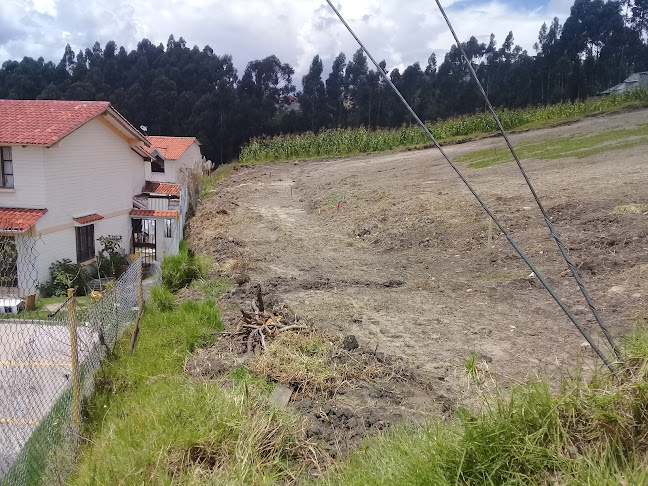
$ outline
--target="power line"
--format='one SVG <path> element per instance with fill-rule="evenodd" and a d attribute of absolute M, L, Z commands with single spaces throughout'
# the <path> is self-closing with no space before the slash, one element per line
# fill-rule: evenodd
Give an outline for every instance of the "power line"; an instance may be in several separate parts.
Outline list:
<path fill-rule="evenodd" d="M 415 120 L 452 168 L 488 215 L 506 238 L 509 243 L 532 271 L 551 296 L 576 327 L 599 357 L 614 374 L 615 370 L 613 365 L 595 343 L 588 331 L 583 327 L 545 279 L 522 249 L 512 237 L 503 225 L 491 211 L 466 178 L 458 167 L 447 154 L 432 134 L 387 75 L 361 41 L 330 0 L 325 0 L 377 69 L 380 74 L 393 90 Z"/>
<path fill-rule="evenodd" d="M 439 0 L 435 0 L 437 5 L 449 28 L 461 53 L 463 58 L 485 101 L 487 107 L 498 127 L 527 185 L 528 186 L 548 228 L 550 233 L 588 305 L 599 326 L 619 361 L 624 364 L 623 358 L 599 313 L 576 268 L 568 254 L 556 229 L 538 196 L 532 183 L 520 161 L 510 141 L 508 136 L 501 123 L 470 61 L 467 56 L 449 19 Z"/>

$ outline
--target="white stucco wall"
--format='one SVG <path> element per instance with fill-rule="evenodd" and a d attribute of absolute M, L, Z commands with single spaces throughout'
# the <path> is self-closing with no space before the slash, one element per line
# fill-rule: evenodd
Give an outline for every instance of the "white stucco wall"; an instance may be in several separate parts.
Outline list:
<path fill-rule="evenodd" d="M 38 240 L 36 248 L 39 256 L 35 264 L 38 281 L 45 282 L 49 277 L 49 266 L 53 261 L 68 258 L 76 263 L 76 242 L 74 218 L 94 213 L 102 215 L 104 219 L 94 222 L 95 248 L 97 254 L 101 247 L 97 239 L 101 236 L 122 235 L 122 247 L 126 252 L 130 252 L 131 224 L 129 214 L 132 208 L 133 195 L 140 193 L 145 181 L 144 160 L 129 148 L 128 143 L 100 121 L 94 119 L 65 138 L 54 148 L 13 146 L 12 150 L 14 169 L 14 190 L 0 190 L 0 207 L 47 208 L 48 212 L 35 224 L 34 232 Z"/>
<path fill-rule="evenodd" d="M 165 162 L 165 173 L 151 172 L 151 162 L 145 162 L 145 176 L 147 181 L 163 182 L 180 183 L 180 170 L 188 168 L 193 168 L 195 161 L 201 161 L 202 157 L 199 144 L 197 142 L 193 142 L 187 150 L 182 155 L 179 159 L 174 160 L 166 159 Z"/>
<path fill-rule="evenodd" d="M 14 189 L 8 189 L 0 188 L 0 207 L 8 207 L 40 209 L 47 207 L 46 176 L 43 163 L 44 161 L 44 148 L 35 146 L 29 146 L 24 148 L 20 146 L 12 146 L 12 155 L 14 175 Z"/>
<path fill-rule="evenodd" d="M 155 172 L 151 172 L 151 163 L 146 161 L 145 165 L 145 177 L 147 181 L 176 183 L 177 175 L 176 164 L 176 160 L 165 160 L 165 173 Z"/>
<path fill-rule="evenodd" d="M 161 218 L 156 218 L 156 261 L 160 262 L 167 256 L 172 255 L 176 255 L 178 252 L 179 239 L 177 238 L 178 230 L 178 222 L 174 218 L 172 221 L 172 232 L 170 238 L 165 237 L 165 219 Z"/>
<path fill-rule="evenodd" d="M 182 155 L 177 161 L 176 170 L 187 169 L 193 168 L 196 161 L 200 162 L 202 160 L 202 156 L 198 142 L 193 142 L 190 146 Z"/>

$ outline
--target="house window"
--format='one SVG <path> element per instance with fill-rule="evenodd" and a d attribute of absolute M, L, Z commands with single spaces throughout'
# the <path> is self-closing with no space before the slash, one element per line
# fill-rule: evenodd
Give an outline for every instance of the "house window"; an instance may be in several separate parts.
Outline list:
<path fill-rule="evenodd" d="M 93 224 L 75 228 L 76 232 L 77 262 L 79 263 L 87 261 L 95 257 L 94 232 L 94 226 Z"/>
<path fill-rule="evenodd" d="M 171 238 L 172 236 L 172 224 L 173 220 L 171 219 L 165 219 L 165 237 L 167 238 Z"/>
<path fill-rule="evenodd" d="M 163 173 L 165 172 L 164 165 L 164 161 L 161 157 L 157 156 L 156 157 L 151 163 L 151 170 L 152 172 Z"/>
<path fill-rule="evenodd" d="M 12 151 L 11 147 L 0 147 L 0 182 L 2 187 L 9 188 L 13 188 L 14 186 L 13 164 L 12 157 Z"/>

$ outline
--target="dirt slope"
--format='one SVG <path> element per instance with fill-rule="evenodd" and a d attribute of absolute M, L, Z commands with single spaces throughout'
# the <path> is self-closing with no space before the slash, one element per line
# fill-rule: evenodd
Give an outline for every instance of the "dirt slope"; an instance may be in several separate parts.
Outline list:
<path fill-rule="evenodd" d="M 465 400 L 472 392 L 465 379 L 464 363 L 469 353 L 477 353 L 486 376 L 507 387 L 539 373 L 551 377 L 570 370 L 581 357 L 588 367 L 594 362 L 584 340 L 535 279 L 499 233 L 494 231 L 492 252 L 488 248 L 488 218 L 435 149 L 242 168 L 214 189 L 191 222 L 189 241 L 198 252 L 215 258 L 220 272 L 229 276 L 245 273 L 252 279 L 226 301 L 234 310 L 250 286 L 259 282 L 295 311 L 310 318 L 318 328 L 356 336 L 362 347 L 406 358 L 430 383 L 437 397 Z M 648 213 L 614 214 L 615 206 L 648 202 L 647 146 L 626 150 L 605 152 L 585 159 L 531 160 L 523 162 L 613 334 L 618 338 L 631 330 L 634 322 L 646 320 L 648 285 Z M 570 277 L 515 165 L 503 164 L 474 170 L 461 165 L 479 192 L 589 329 L 594 327 L 575 284 Z M 569 126 L 532 131 L 512 136 L 514 142 L 536 140 L 576 133 L 594 133 L 648 122 L 648 110 L 586 119 Z M 446 148 L 451 156 L 493 146 L 504 147 L 502 139 L 486 139 Z M 420 403 L 404 404 L 418 408 Z"/>

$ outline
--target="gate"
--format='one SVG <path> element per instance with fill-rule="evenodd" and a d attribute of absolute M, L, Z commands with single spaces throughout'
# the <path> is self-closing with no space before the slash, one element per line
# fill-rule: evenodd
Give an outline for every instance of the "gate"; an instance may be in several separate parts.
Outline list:
<path fill-rule="evenodd" d="M 141 257 L 144 268 L 148 268 L 156 259 L 156 221 L 153 219 L 132 219 L 133 248 L 135 253 L 139 253 Z"/>

